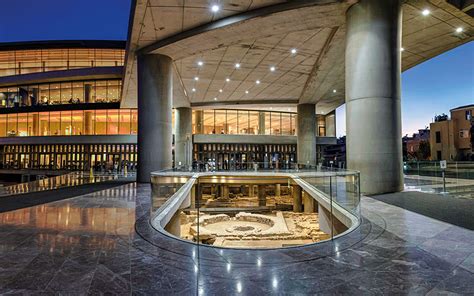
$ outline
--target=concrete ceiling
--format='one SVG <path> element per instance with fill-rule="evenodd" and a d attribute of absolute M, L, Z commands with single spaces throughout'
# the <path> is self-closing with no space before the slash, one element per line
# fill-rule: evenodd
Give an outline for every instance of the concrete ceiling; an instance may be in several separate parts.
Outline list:
<path fill-rule="evenodd" d="M 250 104 L 263 104 L 262 110 L 277 104 L 316 103 L 318 113 L 328 113 L 344 103 L 344 72 L 345 14 L 350 5 L 347 1 L 300 1 L 300 7 L 293 2 L 279 1 L 220 1 L 221 11 L 214 15 L 209 9 L 211 1 L 191 1 L 137 0 L 131 23 L 126 61 L 122 103 L 123 107 L 136 107 L 137 90 L 136 85 L 136 51 L 169 55 L 173 58 L 175 67 L 174 88 L 174 106 L 196 106 Z M 441 0 L 406 0 L 403 6 L 403 36 L 402 69 L 406 70 L 424 61 L 473 39 L 474 19 L 455 7 Z M 427 17 L 421 14 L 422 9 L 429 9 L 431 13 Z M 463 27 L 463 33 L 455 33 L 456 27 Z M 298 49 L 295 54 L 290 53 L 293 48 Z M 236 63 L 240 64 L 241 68 L 235 69 Z M 203 65 L 199 66 L 197 61 L 202 61 Z"/>

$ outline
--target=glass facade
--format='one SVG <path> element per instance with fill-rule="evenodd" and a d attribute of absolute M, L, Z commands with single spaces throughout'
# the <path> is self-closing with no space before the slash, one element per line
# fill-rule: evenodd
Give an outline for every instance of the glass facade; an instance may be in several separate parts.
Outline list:
<path fill-rule="evenodd" d="M 138 122 L 137 109 L 105 109 L 103 110 L 88 110 L 66 111 L 38 112 L 7 114 L 0 114 L 0 137 L 25 136 L 88 135 L 117 135 L 121 134 L 125 135 L 137 133 Z"/>
<path fill-rule="evenodd" d="M 0 108 L 9 108 L 30 106 L 47 105 L 73 104 L 86 103 L 103 103 L 120 102 L 121 80 L 118 79 L 114 80 L 102 80 L 80 81 L 53 83 L 0 88 Z"/>
<path fill-rule="evenodd" d="M 193 110 L 193 134 L 239 134 L 256 135 L 260 134 L 265 135 L 280 135 L 289 136 L 297 134 L 296 122 L 297 114 L 286 112 L 275 112 L 242 110 Z M 333 112 L 327 115 L 317 115 L 317 136 L 324 137 L 335 137 L 335 116 Z"/>
<path fill-rule="evenodd" d="M 108 49 L 79 48 L 75 49 L 46 49 L 24 50 L 16 50 L 0 51 L 0 76 L 7 76 L 41 72 L 95 67 L 114 66 L 123 66 L 125 51 L 122 49 Z"/>

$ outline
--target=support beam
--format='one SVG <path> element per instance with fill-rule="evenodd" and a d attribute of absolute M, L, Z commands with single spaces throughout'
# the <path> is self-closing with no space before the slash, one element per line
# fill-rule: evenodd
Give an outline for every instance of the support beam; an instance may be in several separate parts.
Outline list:
<path fill-rule="evenodd" d="M 315 211 L 315 199 L 310 195 L 305 192 L 303 192 L 302 196 L 304 212 L 307 213 L 314 213 Z"/>
<path fill-rule="evenodd" d="M 163 55 L 139 55 L 138 59 L 138 133 L 138 158 L 137 181 L 141 183 L 150 183 L 150 172 L 172 168 L 172 92 L 173 83 L 172 62 L 171 58 Z"/>
<path fill-rule="evenodd" d="M 187 169 L 191 167 L 192 163 L 192 109 L 188 107 L 182 107 L 176 108 L 175 117 L 175 168 L 183 168 Z"/>
<path fill-rule="evenodd" d="M 299 165 L 306 166 L 316 166 L 316 123 L 315 104 L 299 104 L 297 107 L 297 160 Z"/>
<path fill-rule="evenodd" d="M 361 0 L 350 8 L 347 13 L 346 65 L 345 69 L 346 95 L 347 164 L 349 169 L 361 171 L 361 191 L 367 194 L 378 194 L 403 190 L 402 158 L 400 84 L 401 62 L 400 52 L 401 44 L 401 23 L 402 19 L 401 0 Z"/>
<path fill-rule="evenodd" d="M 258 185 L 258 196 L 259 206 L 266 206 L 266 186 L 264 185 Z"/>
<path fill-rule="evenodd" d="M 276 184 L 275 187 L 275 196 L 280 197 L 281 195 L 281 184 Z"/>
<path fill-rule="evenodd" d="M 293 211 L 296 212 L 302 212 L 302 191 L 301 187 L 297 185 L 293 185 L 292 188 L 293 206 Z"/>

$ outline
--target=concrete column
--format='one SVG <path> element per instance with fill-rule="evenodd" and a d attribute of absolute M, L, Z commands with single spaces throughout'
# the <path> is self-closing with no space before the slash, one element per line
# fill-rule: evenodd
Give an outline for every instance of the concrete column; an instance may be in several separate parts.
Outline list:
<path fill-rule="evenodd" d="M 33 115 L 32 121 L 33 119 L 32 126 L 32 135 L 35 136 L 40 136 L 40 129 L 39 114 L 35 113 Z"/>
<path fill-rule="evenodd" d="M 179 107 L 181 108 L 176 108 L 175 119 L 175 167 L 182 167 L 187 168 L 191 167 L 192 163 L 192 109 L 188 107 Z"/>
<path fill-rule="evenodd" d="M 163 55 L 148 54 L 138 56 L 137 60 L 138 70 L 138 156 L 137 181 L 141 183 L 150 183 L 150 173 L 159 170 L 168 169 L 172 167 L 172 97 L 173 77 L 172 62 L 171 58 Z"/>
<path fill-rule="evenodd" d="M 258 185 L 258 196 L 259 206 L 266 206 L 266 186 L 264 185 Z"/>
<path fill-rule="evenodd" d="M 173 216 L 169 222 L 165 227 L 165 230 L 177 237 L 180 237 L 181 230 L 180 211 L 177 211 Z"/>
<path fill-rule="evenodd" d="M 367 194 L 378 194 L 403 190 L 401 127 L 400 81 L 401 65 L 400 59 L 401 37 L 401 0 L 361 0 L 350 8 L 347 13 L 346 68 L 345 80 L 346 84 L 346 119 L 347 141 L 347 160 L 348 168 L 360 171 L 361 175 L 361 191 Z"/>
<path fill-rule="evenodd" d="M 297 138 L 297 156 L 298 164 L 302 165 L 306 165 L 315 166 L 317 161 L 316 156 L 316 123 L 315 104 L 299 104 L 297 107 L 297 131 L 298 129 Z"/>
<path fill-rule="evenodd" d="M 229 198 L 229 186 L 227 185 L 222 185 L 222 197 L 225 198 Z"/>
<path fill-rule="evenodd" d="M 249 197 L 253 197 L 254 195 L 254 186 L 252 185 L 248 185 L 248 195 Z"/>
<path fill-rule="evenodd" d="M 265 134 L 266 127 L 265 126 L 265 113 L 263 112 L 259 112 L 259 125 L 258 134 L 263 135 Z"/>
<path fill-rule="evenodd" d="M 315 201 L 308 193 L 304 192 L 303 193 L 302 198 L 303 202 L 303 206 L 305 214 L 306 213 L 314 213 L 315 211 Z"/>
<path fill-rule="evenodd" d="M 302 212 L 302 192 L 301 187 L 297 185 L 293 185 L 292 188 L 293 206 L 293 211 L 296 212 Z"/>
<path fill-rule="evenodd" d="M 92 135 L 94 134 L 93 121 L 93 115 L 94 115 L 93 111 L 85 111 L 84 114 L 85 114 L 84 119 L 84 134 L 87 135 Z"/>
<path fill-rule="evenodd" d="M 281 195 L 281 186 L 280 184 L 276 184 L 275 187 L 275 196 L 280 197 Z"/>
<path fill-rule="evenodd" d="M 92 103 L 92 86 L 93 85 L 85 83 L 87 84 L 84 84 L 84 102 L 87 103 Z"/>
<path fill-rule="evenodd" d="M 195 128 L 196 134 L 203 134 L 204 132 L 203 115 L 203 110 L 195 110 L 195 120 L 194 125 L 195 123 Z"/>

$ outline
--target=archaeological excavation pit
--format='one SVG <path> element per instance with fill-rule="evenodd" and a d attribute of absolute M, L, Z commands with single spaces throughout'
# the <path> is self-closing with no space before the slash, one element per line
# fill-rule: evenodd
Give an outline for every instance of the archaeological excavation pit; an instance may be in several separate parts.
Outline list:
<path fill-rule="evenodd" d="M 320 182 L 319 189 L 324 189 L 324 180 L 313 180 L 309 183 L 302 179 L 287 174 L 266 176 L 256 176 L 246 175 L 242 176 L 226 175 L 221 176 L 201 174 L 172 185 L 163 185 L 155 181 L 154 192 L 155 201 L 159 200 L 168 211 L 161 209 L 152 224 L 169 234 L 183 240 L 209 246 L 232 248 L 277 248 L 297 246 L 325 241 L 345 232 L 355 224 L 354 219 L 346 217 L 346 213 L 321 190 L 314 187 Z"/>

